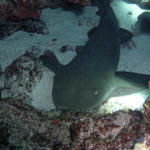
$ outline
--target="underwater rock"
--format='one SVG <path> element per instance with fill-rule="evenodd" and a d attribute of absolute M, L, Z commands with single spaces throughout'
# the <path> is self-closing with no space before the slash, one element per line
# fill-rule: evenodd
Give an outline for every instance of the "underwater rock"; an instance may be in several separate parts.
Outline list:
<path fill-rule="evenodd" d="M 138 143 L 137 142 L 133 150 L 149 150 L 150 148 L 150 134 L 148 134 L 146 135 L 140 139 L 142 141 Z"/>
<path fill-rule="evenodd" d="M 143 106 L 144 106 L 144 114 L 148 122 L 150 123 L 150 95 L 146 100 Z"/>
<path fill-rule="evenodd" d="M 150 9 L 150 0 L 143 0 L 141 1 L 139 6 L 144 9 Z"/>
<path fill-rule="evenodd" d="M 64 7 L 68 4 L 66 3 L 70 3 L 73 5 L 77 5 L 75 4 L 81 5 L 81 10 L 86 4 L 87 3 L 91 1 L 89 0 L 77 0 L 76 2 L 71 0 L 72 1 L 66 0 L 22 0 L 1 0 L 0 3 L 0 39 L 4 38 L 4 37 L 8 36 L 17 31 L 23 31 L 33 33 L 35 33 L 46 34 L 50 32 L 47 29 L 46 25 L 42 20 L 41 22 L 40 18 L 42 11 L 42 9 L 49 7 L 51 8 Z"/>
<path fill-rule="evenodd" d="M 18 100 L 6 99 L 0 101 L 0 134 L 0 149 L 4 149 L 14 147 L 15 147 L 15 149 L 27 150 L 25 149 L 31 150 L 35 149 L 38 150 L 45 149 L 50 150 L 54 150 L 55 147 L 58 147 L 63 150 L 64 149 L 68 150 L 67 149 L 67 148 L 70 143 L 70 134 L 68 124 L 63 121 L 60 121 L 60 123 L 54 124 L 55 121 L 57 116 L 50 117 L 51 114 L 48 112 L 43 112 L 39 111 L 28 105 L 24 104 L 22 100 Z M 50 112 L 54 114 L 56 112 Z"/>
<path fill-rule="evenodd" d="M 52 8 L 56 8 L 62 6 L 62 7 L 66 5 L 67 2 L 74 4 L 74 5 L 77 4 L 81 6 L 85 6 L 90 5 L 90 0 L 55 0 L 20 0 L 1 0 L 0 3 L 0 24 L 5 22 L 5 19 L 17 20 L 28 19 L 32 19 L 39 20 L 42 12 L 42 9 L 45 8 L 49 7 Z"/>
<path fill-rule="evenodd" d="M 137 141 L 133 149 L 134 150 L 149 150 L 150 148 L 150 125 L 148 121 L 147 123 L 147 119 L 146 121 L 144 116 L 141 120 L 141 122 L 138 133 L 137 138 L 137 140 L 135 141 Z"/>
<path fill-rule="evenodd" d="M 50 0 L 35 0 L 37 1 L 31 0 L 1 0 L 0 3 L 0 19 L 1 21 L 2 17 L 8 19 L 16 20 L 25 19 L 33 19 L 37 20 L 40 19 L 40 16 L 42 12 L 42 9 L 45 8 L 49 7 L 52 8 L 56 8 L 63 3 L 59 0 L 54 0 L 56 1 Z"/>
<path fill-rule="evenodd" d="M 138 5 L 140 7 L 144 9 L 150 9 L 150 0 L 123 0 L 129 2 L 130 3 L 134 3 Z"/>
<path fill-rule="evenodd" d="M 2 39 L 14 33 L 15 32 L 19 31 L 23 31 L 31 33 L 46 34 L 50 33 L 49 32 L 45 23 L 41 20 L 37 20 L 27 19 L 28 20 L 23 20 L 15 21 L 7 20 L 7 22 L 3 24 L 0 24 L 0 39 Z"/>
<path fill-rule="evenodd" d="M 61 5 L 63 9 L 69 11 L 67 10 L 72 11 L 77 15 L 80 15 L 82 12 L 82 8 L 87 6 L 91 5 L 91 0 L 62 0 L 62 5 Z"/>
<path fill-rule="evenodd" d="M 117 150 L 130 149 L 133 147 L 136 140 L 136 135 L 140 120 L 140 113 L 135 111 L 125 112 L 123 111 L 117 112 L 112 115 L 107 115 L 103 116 L 97 115 L 91 113 L 69 112 L 62 112 L 59 110 L 54 111 L 44 112 L 37 110 L 20 100 L 5 99 L 0 101 L 0 149 L 4 149 L 13 147 L 16 149 L 26 150 L 26 149 L 30 150 L 34 149 L 39 150 L 43 149 L 52 150 L 58 149 L 61 150 L 79 150 L 83 149 L 90 150 L 108 150 L 113 149 Z M 57 115 L 51 115 L 52 113 Z"/>
<path fill-rule="evenodd" d="M 71 128 L 72 133 L 73 143 L 73 150 L 79 150 L 83 149 L 90 150 L 120 150 L 129 149 L 133 148 L 134 145 L 136 141 L 136 135 L 139 124 L 140 118 L 140 114 L 134 111 L 126 113 L 128 112 L 119 111 L 121 112 L 117 112 L 112 115 L 108 115 L 97 118 L 93 118 L 87 117 L 79 118 L 72 126 L 72 130 Z"/>
<path fill-rule="evenodd" d="M 0 19 L 1 21 L 1 17 L 5 17 L 6 19 L 10 18 L 23 19 L 30 18 L 35 19 L 39 19 L 39 18 L 41 14 L 41 10 L 39 9 L 40 7 L 40 3 L 39 1 L 33 2 L 33 0 L 21 0 L 23 1 L 19 0 L 1 0 L 0 3 Z"/>
<path fill-rule="evenodd" d="M 150 33 L 150 12 L 143 12 L 142 14 L 138 16 L 138 20 L 136 24 L 138 25 L 140 30 L 145 33 Z"/>
<path fill-rule="evenodd" d="M 27 53 L 12 62 L 12 64 L 7 67 L 5 71 L 5 78 L 4 85 L 2 92 L 2 98 L 7 98 L 22 99 L 24 102 L 36 107 L 36 108 L 50 110 L 55 108 L 55 107 L 52 100 L 51 92 L 50 92 L 52 88 L 52 79 L 54 74 L 51 72 L 45 67 L 42 64 L 38 58 L 36 58 L 28 53 Z"/>
<path fill-rule="evenodd" d="M 138 141 L 135 145 L 135 146 L 133 150 L 149 150 L 150 148 L 150 134 L 146 134 L 144 135 L 139 139 L 138 140 Z"/>

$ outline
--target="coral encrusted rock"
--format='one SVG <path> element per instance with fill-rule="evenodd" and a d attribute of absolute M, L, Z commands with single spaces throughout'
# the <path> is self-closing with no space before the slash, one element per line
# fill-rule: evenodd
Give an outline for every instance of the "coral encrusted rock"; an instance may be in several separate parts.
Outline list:
<path fill-rule="evenodd" d="M 49 70 L 45 67 L 42 64 L 38 58 L 34 58 L 33 56 L 28 53 L 27 53 L 22 56 L 19 57 L 19 58 L 12 62 L 12 64 L 7 67 L 4 74 L 5 78 L 4 85 L 2 92 L 2 98 L 22 99 L 25 103 L 29 104 L 36 107 L 37 108 L 46 110 L 50 110 L 55 108 L 54 104 L 53 104 L 51 92 L 53 84 L 53 79 L 54 73 Z"/>
<path fill-rule="evenodd" d="M 50 115 L 55 111 L 43 112 L 33 108 L 33 107 L 23 103 L 23 100 L 16 100 L 6 99 L 0 101 L 0 149 L 9 149 L 34 150 L 127 150 L 132 149 L 136 141 L 136 136 L 140 122 L 141 117 L 139 112 L 134 111 L 128 112 L 121 111 L 117 112 L 112 115 L 108 115 L 102 116 L 88 113 L 72 112 L 64 112 L 60 111 L 60 114 L 57 109 L 54 116 Z"/>
<path fill-rule="evenodd" d="M 73 146 L 72 150 L 80 150 L 84 149 L 89 150 L 125 150 L 133 148 L 134 145 L 136 141 L 136 135 L 139 124 L 140 118 L 139 114 L 136 112 L 117 112 L 112 115 L 108 115 L 98 118 L 83 117 L 74 123 L 71 130 L 72 130 Z"/>

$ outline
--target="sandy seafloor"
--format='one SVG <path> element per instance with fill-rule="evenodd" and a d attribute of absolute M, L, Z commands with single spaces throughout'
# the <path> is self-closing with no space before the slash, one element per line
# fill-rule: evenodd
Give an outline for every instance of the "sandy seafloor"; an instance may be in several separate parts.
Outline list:
<path fill-rule="evenodd" d="M 97 7 L 85 7 L 83 10 L 83 14 L 78 16 L 74 13 L 69 11 L 65 11 L 60 8 L 51 10 L 50 8 L 44 9 L 41 18 L 46 24 L 49 31 L 49 35 L 32 34 L 20 31 L 13 34 L 4 40 L 0 40 L 0 64 L 2 68 L 2 71 L 4 71 L 5 67 L 10 64 L 14 60 L 25 53 L 25 51 L 30 50 L 32 46 L 38 48 L 38 55 L 41 55 L 44 50 L 50 50 L 54 52 L 59 60 L 61 64 L 66 64 L 70 62 L 76 55 L 75 49 L 72 51 L 68 51 L 64 53 L 60 53 L 60 48 L 64 45 L 68 45 L 74 48 L 79 45 L 84 45 L 88 39 L 87 32 L 92 28 L 98 24 L 100 18 L 94 13 L 98 10 Z M 121 71 L 138 72 L 136 73 L 150 74 L 149 62 L 150 50 L 149 51 L 150 43 L 150 35 L 144 34 L 137 34 L 136 32 L 136 36 L 131 40 L 136 44 L 131 46 L 131 49 L 125 47 L 121 49 L 119 67 L 118 65 L 118 70 Z M 132 4 L 128 4 L 119 0 L 115 0 L 112 4 L 112 6 L 118 18 L 120 26 L 125 28 L 131 31 L 135 30 L 134 28 L 134 24 L 136 21 L 137 16 L 145 10 L 141 10 L 138 6 Z M 126 99 L 124 103 L 122 98 L 119 102 L 116 100 L 111 100 L 105 109 L 105 111 L 110 108 L 116 110 L 128 107 Z M 123 89 L 121 88 L 112 94 L 116 96 L 119 95 L 123 95 L 120 93 L 129 93 L 132 89 Z M 134 105 L 138 102 L 138 97 L 129 107 L 133 108 L 137 108 L 142 105 L 143 101 L 139 101 L 137 106 Z M 53 41 L 52 39 L 57 39 L 57 41 Z M 145 99 L 147 95 L 144 95 L 144 99 Z"/>

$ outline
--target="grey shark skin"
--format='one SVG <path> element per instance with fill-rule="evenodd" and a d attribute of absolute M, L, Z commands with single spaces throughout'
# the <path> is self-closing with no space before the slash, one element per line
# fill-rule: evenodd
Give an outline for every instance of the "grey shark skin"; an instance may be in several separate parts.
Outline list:
<path fill-rule="evenodd" d="M 54 80 L 53 91 L 52 90 L 54 104 L 58 107 L 65 109 L 88 111 L 92 109 L 101 104 L 102 101 L 105 100 L 108 95 L 116 88 L 120 86 L 139 87 L 146 88 L 149 76 L 131 73 L 116 73 L 116 71 L 119 59 L 120 49 L 120 42 L 118 30 L 119 30 L 118 23 L 114 13 L 109 5 L 106 12 L 101 16 L 101 20 L 96 30 L 91 36 L 89 40 L 83 48 L 81 52 L 68 64 L 64 66 L 59 64 L 58 60 L 55 60 L 55 64 L 51 62 L 51 57 L 44 55 L 40 57 L 44 65 L 55 72 Z"/>

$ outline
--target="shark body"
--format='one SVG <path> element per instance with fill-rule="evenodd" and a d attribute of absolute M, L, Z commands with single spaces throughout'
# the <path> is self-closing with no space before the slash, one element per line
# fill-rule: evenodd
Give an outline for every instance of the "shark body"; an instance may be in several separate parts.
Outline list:
<path fill-rule="evenodd" d="M 149 77 L 150 76 L 144 75 L 125 72 L 116 72 L 119 60 L 120 50 L 120 42 L 119 29 L 118 22 L 114 13 L 112 9 L 109 5 L 104 4 L 105 2 L 101 0 L 102 9 L 100 13 L 101 15 L 101 20 L 98 26 L 95 31 L 90 37 L 89 41 L 85 45 L 80 53 L 68 64 L 64 66 L 61 65 L 56 58 L 54 59 L 48 55 L 42 55 L 40 58 L 44 65 L 55 72 L 53 90 L 53 100 L 55 105 L 64 109 L 74 109 L 72 110 L 78 109 L 82 111 L 88 111 L 92 109 L 101 104 L 113 90 L 121 86 L 135 87 L 139 87 L 146 88 Z"/>

